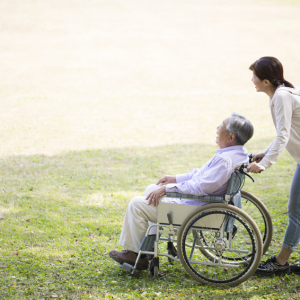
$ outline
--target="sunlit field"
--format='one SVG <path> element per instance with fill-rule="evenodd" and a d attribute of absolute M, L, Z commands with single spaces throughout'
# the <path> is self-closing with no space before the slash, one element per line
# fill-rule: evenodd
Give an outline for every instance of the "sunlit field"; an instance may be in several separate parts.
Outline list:
<path fill-rule="evenodd" d="M 226 288 L 201 285 L 189 276 L 180 264 L 169 265 L 167 259 L 161 259 L 159 280 L 152 281 L 147 270 L 131 276 L 119 269 L 116 263 L 108 257 L 108 251 L 120 248 L 118 241 L 127 204 L 132 197 L 143 193 L 146 186 L 166 174 L 184 173 L 196 167 L 200 167 L 213 156 L 217 148 L 215 143 L 216 127 L 234 111 L 246 115 L 255 127 L 255 135 L 247 145 L 249 153 L 255 153 L 265 149 L 276 135 L 270 113 L 268 97 L 255 91 L 249 66 L 258 58 L 268 55 L 277 57 L 284 65 L 286 79 L 300 87 L 299 1 L 219 0 L 158 1 L 46 0 L 0 0 L 0 164 L 1 168 L 0 221 L 0 299 L 209 299 L 300 299 L 300 277 L 294 275 L 266 278 L 254 276 L 237 287 Z M 271 246 L 263 260 L 279 251 L 287 223 L 287 204 L 290 184 L 296 163 L 286 151 L 277 163 L 264 173 L 254 176 L 256 183 L 246 180 L 244 189 L 255 194 L 267 205 L 273 220 L 274 234 Z M 297 250 L 291 258 L 291 263 L 299 263 L 300 254 Z"/>

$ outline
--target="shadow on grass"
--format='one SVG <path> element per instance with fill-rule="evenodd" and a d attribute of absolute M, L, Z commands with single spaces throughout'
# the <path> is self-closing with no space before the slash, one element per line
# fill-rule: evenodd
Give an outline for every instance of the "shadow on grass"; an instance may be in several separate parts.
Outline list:
<path fill-rule="evenodd" d="M 180 265 L 170 267 L 164 261 L 160 269 L 166 273 L 158 282 L 165 285 L 166 289 L 158 288 L 156 283 L 149 281 L 149 274 L 143 272 L 137 277 L 130 277 L 125 273 L 117 269 L 113 261 L 106 255 L 109 250 L 118 247 L 118 239 L 122 226 L 124 213 L 128 202 L 133 196 L 142 194 L 145 187 L 167 173 L 172 174 L 184 173 L 195 167 L 200 167 L 213 156 L 216 150 L 216 146 L 199 145 L 175 145 L 163 147 L 96 150 L 73 152 L 51 157 L 42 155 L 10 157 L 0 160 L 2 175 L 2 191 L 0 199 L 0 211 L 4 218 L 0 221 L 1 235 L 0 269 L 1 273 L 0 280 L 2 286 L 6 286 L 6 290 L 0 289 L 0 295 L 18 298 L 27 297 L 50 297 L 57 294 L 66 298 L 80 298 L 87 293 L 105 296 L 109 293 L 116 295 L 127 293 L 129 298 L 142 291 L 139 284 L 143 284 L 142 292 L 147 289 L 159 290 L 162 296 L 174 290 L 173 286 L 180 284 L 183 291 L 193 288 L 199 289 L 199 285 L 187 275 Z M 287 178 L 278 184 L 284 186 L 279 190 L 273 189 L 279 204 L 272 206 L 272 212 L 282 211 L 280 200 L 289 188 L 290 177 L 287 173 L 287 165 L 292 175 L 293 161 L 284 156 L 275 173 L 269 173 L 262 181 L 260 176 L 257 185 L 250 184 L 248 189 L 265 198 L 267 189 L 269 196 L 273 197 L 271 191 L 277 178 Z M 203 293 L 209 295 L 209 291 L 220 287 L 201 287 Z M 284 214 L 279 221 L 285 226 L 286 218 Z M 248 292 L 248 297 L 257 294 L 257 289 L 254 293 Z M 235 296 L 244 294 L 237 290 Z M 282 235 L 282 231 L 277 231 L 278 237 Z"/>

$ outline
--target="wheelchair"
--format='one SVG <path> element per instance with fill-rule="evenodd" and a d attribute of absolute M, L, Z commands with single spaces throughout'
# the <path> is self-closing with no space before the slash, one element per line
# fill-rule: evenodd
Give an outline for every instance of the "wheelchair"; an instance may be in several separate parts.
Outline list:
<path fill-rule="evenodd" d="M 245 281 L 254 274 L 261 260 L 262 255 L 266 252 L 271 242 L 273 229 L 270 215 L 267 209 L 261 201 L 251 193 L 241 190 L 246 175 L 254 181 L 251 176 L 244 172 L 246 165 L 241 165 L 236 167 L 231 176 L 225 196 L 198 196 L 175 193 L 168 193 L 162 198 L 176 198 L 206 201 L 210 203 L 202 206 L 185 205 L 160 202 L 158 206 L 158 214 L 157 223 L 149 226 L 142 243 L 134 266 L 124 263 L 119 267 L 133 274 L 139 271 L 135 268 L 140 257 L 143 253 L 152 256 L 150 267 L 150 274 L 153 279 L 158 277 L 160 256 L 166 256 L 171 264 L 174 261 L 180 262 L 188 273 L 196 280 L 201 283 L 215 285 L 237 285 Z M 156 227 L 156 234 L 150 234 L 152 227 Z M 162 246 L 167 243 L 167 252 L 162 251 Z"/>

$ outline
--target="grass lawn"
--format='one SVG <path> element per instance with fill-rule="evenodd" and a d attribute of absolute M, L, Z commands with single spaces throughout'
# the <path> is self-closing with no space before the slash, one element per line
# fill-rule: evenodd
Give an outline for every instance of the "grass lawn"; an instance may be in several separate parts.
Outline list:
<path fill-rule="evenodd" d="M 4 218 L 1 222 L 1 264 L 0 291 L 1 299 L 37 299 L 41 298 L 82 299 L 120 298 L 131 299 L 141 298 L 148 299 L 207 299 L 213 291 L 215 299 L 270 299 L 297 298 L 300 285 L 299 276 L 293 275 L 277 278 L 263 278 L 254 276 L 236 288 L 222 288 L 200 285 L 190 277 L 179 263 L 169 265 L 167 259 L 161 259 L 161 277 L 154 282 L 146 270 L 132 277 L 117 267 L 107 254 L 110 249 L 119 248 L 118 240 L 127 203 L 135 195 L 141 194 L 144 187 L 166 173 L 175 174 L 191 168 L 196 161 L 202 164 L 215 150 L 214 146 L 192 144 L 187 146 L 177 145 L 147 149 L 137 148 L 72 152 L 55 156 L 38 155 L 10 157 L 0 161 L 3 172 L 1 198 L 1 212 Z M 290 157 L 286 153 L 270 173 L 256 176 L 256 183 L 247 182 L 245 188 L 260 197 L 270 210 L 273 219 L 275 231 L 272 243 L 267 255 L 276 254 L 280 247 L 280 243 L 287 223 L 286 205 L 293 164 Z M 293 256 L 292 262 L 297 262 L 300 257 L 297 251 Z M 199 159 L 199 148 L 206 154 Z"/>
<path fill-rule="evenodd" d="M 0 201 L 0 299 L 257 299 L 300 299 L 300 277 L 295 275 L 266 278 L 254 276 L 237 287 L 225 288 L 200 285 L 189 276 L 180 264 L 169 265 L 167 259 L 161 259 L 159 280 L 153 281 L 146 270 L 132 277 L 120 269 L 107 254 L 110 249 L 120 249 L 118 241 L 127 204 L 131 198 L 142 193 L 146 186 L 166 174 L 184 173 L 205 163 L 216 152 L 215 137 L 216 126 L 234 111 L 244 114 L 254 123 L 255 135 L 246 147 L 253 153 L 263 150 L 276 137 L 266 96 L 255 93 L 248 68 L 254 60 L 264 55 L 278 56 L 284 63 L 287 80 L 299 86 L 300 58 L 294 47 L 299 47 L 298 29 L 300 25 L 298 1 L 209 0 L 197 1 L 125 1 L 80 0 L 16 1 L 0 1 L 0 116 L 0 156 L 1 178 Z M 274 228 L 273 241 L 265 258 L 279 251 L 288 220 L 286 211 L 290 184 L 296 164 L 286 151 L 277 163 L 264 173 L 255 176 L 255 183 L 246 180 L 245 190 L 252 192 L 266 204 L 272 216 Z M 291 263 L 299 263 L 300 255 L 296 250 L 291 259 Z"/>

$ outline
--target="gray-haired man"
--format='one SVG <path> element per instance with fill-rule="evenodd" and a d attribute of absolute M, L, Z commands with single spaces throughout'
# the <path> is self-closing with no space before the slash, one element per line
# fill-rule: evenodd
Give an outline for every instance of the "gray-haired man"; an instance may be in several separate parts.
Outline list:
<path fill-rule="evenodd" d="M 127 208 L 123 227 L 120 238 L 120 245 L 128 250 L 119 251 L 113 250 L 109 252 L 110 257 L 120 263 L 125 263 L 134 264 L 142 241 L 148 227 L 148 222 L 157 222 L 157 207 L 160 198 L 168 192 L 176 192 L 184 194 L 190 194 L 199 196 L 204 195 L 225 195 L 230 177 L 236 165 L 244 163 L 248 164 L 248 151 L 243 146 L 252 136 L 254 131 L 251 122 L 239 114 L 233 113 L 230 117 L 226 118 L 217 128 L 216 142 L 219 147 L 214 157 L 210 160 L 200 169 L 196 168 L 188 173 L 174 176 L 167 175 L 158 180 L 157 184 L 148 186 L 143 196 L 134 197 L 129 203 Z M 161 201 L 189 205 L 204 205 L 207 203 L 202 201 L 183 199 L 164 199 Z M 146 269 L 148 266 L 148 258 L 145 254 L 140 259 L 137 265 L 137 269 Z"/>

